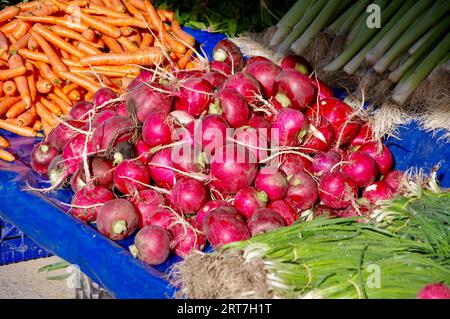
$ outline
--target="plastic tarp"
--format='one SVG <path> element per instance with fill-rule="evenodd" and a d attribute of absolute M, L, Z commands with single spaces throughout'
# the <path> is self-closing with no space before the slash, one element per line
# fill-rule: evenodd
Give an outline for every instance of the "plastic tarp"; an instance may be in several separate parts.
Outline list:
<path fill-rule="evenodd" d="M 173 257 L 164 264 L 157 267 L 151 267 L 133 258 L 127 249 L 134 239 L 132 238 L 116 243 L 99 234 L 95 229 L 64 213 L 67 208 L 59 203 L 70 203 L 72 192 L 66 189 L 44 195 L 24 190 L 28 184 L 34 187 L 45 186 L 47 182 L 30 170 L 29 163 L 29 155 L 36 139 L 19 137 L 0 130 L 0 134 L 8 138 L 12 144 L 10 150 L 19 158 L 15 163 L 0 162 L 0 218 L 16 226 L 48 251 L 79 267 L 81 271 L 102 286 L 116 298 L 172 298 L 175 288 L 169 286 L 164 274 L 170 265 L 177 261 L 178 257 Z M 440 177 L 443 186 L 450 187 L 450 146 L 440 139 L 440 134 L 434 135 L 419 130 L 416 124 L 413 122 L 399 129 L 399 139 L 388 139 L 387 144 L 395 156 L 396 169 L 406 170 L 410 167 L 429 169 L 441 162 Z M 204 51 L 210 56 L 213 47 L 224 35 L 207 33 L 201 31 L 189 30 L 203 46 Z"/>

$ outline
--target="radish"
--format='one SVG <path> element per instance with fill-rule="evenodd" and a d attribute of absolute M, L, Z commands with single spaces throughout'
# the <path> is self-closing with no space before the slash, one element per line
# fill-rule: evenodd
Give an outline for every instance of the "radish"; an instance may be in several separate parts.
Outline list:
<path fill-rule="evenodd" d="M 207 203 L 197 212 L 196 216 L 196 220 L 202 225 L 203 221 L 207 214 L 219 207 L 233 207 L 233 205 L 229 202 L 222 200 L 212 200 Z"/>
<path fill-rule="evenodd" d="M 155 75 L 153 70 L 147 70 L 141 70 L 138 76 L 128 85 L 127 89 L 130 91 L 134 90 L 136 87 L 143 86 L 148 82 L 152 82 L 152 80 L 154 76 Z"/>
<path fill-rule="evenodd" d="M 102 152 L 106 151 L 109 147 L 114 146 L 121 142 L 128 141 L 131 137 L 135 129 L 135 125 L 132 119 L 127 117 L 119 116 L 114 116 L 105 121 L 98 126 L 94 131 L 92 138 L 92 143 L 94 151 L 98 152 Z"/>
<path fill-rule="evenodd" d="M 136 143 L 135 145 L 136 151 L 138 158 L 139 161 L 146 164 L 148 163 L 151 157 L 150 150 L 152 148 L 141 139 L 139 139 Z"/>
<path fill-rule="evenodd" d="M 125 160 L 119 164 L 114 171 L 113 176 L 114 185 L 121 193 L 126 194 L 132 194 L 138 191 L 145 189 L 150 182 L 150 174 L 146 166 L 142 163 L 138 161 L 132 160 Z"/>
<path fill-rule="evenodd" d="M 83 161 L 83 155 L 85 152 L 85 145 L 87 136 L 81 133 L 77 135 L 71 140 L 65 146 L 62 154 L 65 161 L 68 174 L 73 174 L 78 168 Z M 88 141 L 86 145 L 86 155 L 89 156 L 89 154 L 93 152 L 92 144 Z"/>
<path fill-rule="evenodd" d="M 184 178 L 177 180 L 173 189 L 170 198 L 171 203 L 184 214 L 196 214 L 197 212 L 210 198 L 208 190 L 204 184 L 196 180 L 191 178 Z"/>
<path fill-rule="evenodd" d="M 164 229 L 168 231 L 172 228 L 175 223 L 179 222 L 179 221 L 181 217 L 176 213 L 170 209 L 166 208 L 155 208 L 146 218 L 144 222 L 144 226 L 151 225 L 162 227 Z"/>
<path fill-rule="evenodd" d="M 243 56 L 238 46 L 229 40 L 227 39 L 223 39 L 217 43 L 213 50 L 213 61 L 220 61 L 225 62 L 232 67 L 233 72 L 240 71 L 244 67 L 245 63 Z"/>
<path fill-rule="evenodd" d="M 254 213 L 258 209 L 266 207 L 268 200 L 267 194 L 263 191 L 258 191 L 251 187 L 247 188 L 243 188 L 235 195 L 234 202 L 234 208 L 246 218 L 250 218 Z"/>
<path fill-rule="evenodd" d="M 293 204 L 286 200 L 276 200 L 276 201 L 269 203 L 267 207 L 273 210 L 279 214 L 283 219 L 286 225 L 289 226 L 293 224 L 297 219 L 298 221 L 299 215 L 296 209 Z"/>
<path fill-rule="evenodd" d="M 127 141 L 123 141 L 114 146 L 113 151 L 112 157 L 114 160 L 114 165 L 117 165 L 125 160 L 130 159 L 134 159 L 137 157 L 137 153 L 134 145 Z"/>
<path fill-rule="evenodd" d="M 137 228 L 139 220 L 138 213 L 132 204 L 128 201 L 124 199 L 114 199 L 107 202 L 99 209 L 96 220 L 99 232 L 115 241 L 123 239 L 131 235 Z"/>
<path fill-rule="evenodd" d="M 233 139 L 239 143 L 239 147 L 244 147 L 255 157 L 257 162 L 267 158 L 268 154 L 267 147 L 268 149 L 268 144 L 267 135 L 264 131 L 264 129 L 256 129 L 248 126 L 244 126 L 235 130 L 234 134 Z"/>
<path fill-rule="evenodd" d="M 394 170 L 389 172 L 383 177 L 382 182 L 386 183 L 388 185 L 392 188 L 394 192 L 397 192 L 398 191 L 402 180 L 404 175 L 403 172 L 396 170 Z"/>
<path fill-rule="evenodd" d="M 107 109 L 108 110 L 105 110 L 96 114 L 92 123 L 92 127 L 96 128 L 97 127 L 102 123 L 111 118 L 115 116 L 119 115 L 116 111 Z"/>
<path fill-rule="evenodd" d="M 231 67 L 228 63 L 221 61 L 213 61 L 210 63 L 210 67 L 211 71 L 217 72 L 227 77 L 232 74 L 232 70 Z"/>
<path fill-rule="evenodd" d="M 126 102 L 127 101 L 122 101 L 124 102 L 120 102 L 116 107 L 115 110 L 117 114 L 117 115 L 126 116 L 126 117 L 130 116 L 127 109 Z"/>
<path fill-rule="evenodd" d="M 112 106 L 112 102 L 109 102 L 118 98 L 117 94 L 111 89 L 107 87 L 103 87 L 96 92 L 93 97 L 93 104 L 98 107 L 108 107 Z"/>
<path fill-rule="evenodd" d="M 82 101 L 75 103 L 75 104 L 71 109 L 69 113 L 69 116 L 74 120 L 83 121 L 87 121 L 92 113 L 94 112 L 94 104 L 90 102 L 86 101 Z"/>
<path fill-rule="evenodd" d="M 79 133 L 69 127 L 70 126 L 77 128 L 81 128 L 85 124 L 82 122 L 72 120 L 67 122 L 68 125 L 66 125 L 63 123 L 58 124 L 47 136 L 45 140 L 47 142 L 61 151 L 63 150 L 65 145 L 76 135 Z"/>
<path fill-rule="evenodd" d="M 207 111 L 211 102 L 211 98 L 213 93 L 213 86 L 209 82 L 204 79 L 200 78 L 191 78 L 184 81 L 182 85 L 175 100 L 175 109 L 184 111 L 191 115 L 195 117 L 199 117 L 203 112 Z"/>
<path fill-rule="evenodd" d="M 388 200 L 392 198 L 393 198 L 395 192 L 394 191 L 389 185 L 383 182 L 374 182 L 374 183 L 368 186 L 364 189 L 362 194 L 363 198 L 364 198 L 368 199 L 371 204 L 375 204 L 377 201 L 382 200 Z"/>
<path fill-rule="evenodd" d="M 170 237 L 168 232 L 160 227 L 156 226 L 146 226 L 137 233 L 134 241 L 134 245 L 130 246 L 129 248 L 134 257 L 137 258 L 150 265 L 157 265 L 161 264 L 168 259 L 170 251 Z"/>
<path fill-rule="evenodd" d="M 273 96 L 273 90 L 275 79 L 282 70 L 279 66 L 270 61 L 261 61 L 259 62 L 254 62 L 246 66 L 245 72 L 252 76 L 260 83 L 266 98 L 269 98 Z"/>
<path fill-rule="evenodd" d="M 247 222 L 248 227 L 252 236 L 268 232 L 275 229 L 286 226 L 284 220 L 277 212 L 272 209 L 268 208 L 264 208 L 256 211 L 251 218 Z"/>
<path fill-rule="evenodd" d="M 333 209 L 324 205 L 317 205 L 314 209 L 313 215 L 316 217 L 323 215 L 328 215 L 329 217 L 333 217 L 337 214 L 335 214 L 336 210 Z"/>
<path fill-rule="evenodd" d="M 450 289 L 446 284 L 442 283 L 432 283 L 434 284 L 429 284 L 423 287 L 419 292 L 417 296 L 418 299 L 450 299 Z"/>
<path fill-rule="evenodd" d="M 300 111 L 290 108 L 286 108 L 279 111 L 274 122 L 272 122 L 271 131 L 271 140 L 273 141 L 278 139 L 279 146 L 295 146 L 300 143 L 307 132 L 308 126 L 308 122 L 305 116 Z"/>
<path fill-rule="evenodd" d="M 230 127 L 227 121 L 220 115 L 210 114 L 201 119 L 192 122 L 188 124 L 187 128 L 190 134 L 189 138 L 197 144 L 206 153 L 208 158 L 212 155 L 219 149 L 223 147 L 227 142 L 227 138 L 230 133 L 228 130 Z"/>
<path fill-rule="evenodd" d="M 327 172 L 322 178 L 319 185 L 319 196 L 324 205 L 328 206 L 335 209 L 342 209 L 346 208 L 352 204 L 355 200 L 358 192 L 358 187 L 355 181 L 345 174 L 338 172 Z"/>
<path fill-rule="evenodd" d="M 142 130 L 142 137 L 143 141 L 151 147 L 168 144 L 171 142 L 172 134 L 171 126 L 166 115 L 160 112 L 156 112 L 149 115 L 144 122 Z"/>
<path fill-rule="evenodd" d="M 378 175 L 378 170 L 377 165 L 371 156 L 365 153 L 361 152 L 354 152 L 347 157 L 345 161 L 346 163 L 341 167 L 341 171 L 346 174 L 354 180 L 358 185 L 358 186 L 363 188 L 368 186 L 374 182 Z"/>
<path fill-rule="evenodd" d="M 325 151 L 329 150 L 335 139 L 334 134 L 333 128 L 324 117 L 320 117 L 320 122 L 311 118 L 307 118 L 310 124 L 308 133 L 305 138 L 302 147 L 309 153 L 316 153 L 321 151 Z"/>
<path fill-rule="evenodd" d="M 57 186 L 62 184 L 70 174 L 68 172 L 65 161 L 62 154 L 55 156 L 49 164 L 48 167 L 47 177 L 48 176 L 52 186 Z"/>
<path fill-rule="evenodd" d="M 252 56 L 247 60 L 246 67 L 248 67 L 254 63 L 261 62 L 272 62 L 271 60 L 263 56 Z"/>
<path fill-rule="evenodd" d="M 317 98 L 318 96 L 319 101 L 325 99 L 334 97 L 334 94 L 331 88 L 330 88 L 322 81 L 318 79 L 314 78 L 312 80 L 313 87 L 314 86 L 317 93 Z"/>
<path fill-rule="evenodd" d="M 235 128 L 247 125 L 249 119 L 250 111 L 247 103 L 244 97 L 240 94 L 234 90 L 229 88 L 225 88 L 216 93 L 216 102 L 210 106 L 210 114 L 216 114 L 223 115 L 230 125 Z"/>
<path fill-rule="evenodd" d="M 100 186 L 96 186 L 92 188 L 85 188 L 76 193 L 72 199 L 72 203 L 71 214 L 77 218 L 83 221 L 88 222 L 92 222 L 96 220 L 99 211 L 101 207 L 96 205 L 103 204 L 115 198 L 113 194 L 109 189 Z"/>
<path fill-rule="evenodd" d="M 145 84 L 136 87 L 128 93 L 127 100 L 127 109 L 130 114 L 135 114 L 139 122 L 143 123 L 148 115 L 155 112 L 160 112 L 167 114 L 170 112 L 172 104 L 171 93 L 167 92 L 167 88 L 162 85 L 155 83 Z"/>
<path fill-rule="evenodd" d="M 280 62 L 280 65 L 283 70 L 292 69 L 294 69 L 301 73 L 305 75 L 307 75 L 311 74 L 314 68 L 311 65 L 308 61 L 301 56 L 297 55 L 285 55 Z"/>
<path fill-rule="evenodd" d="M 212 72 L 208 72 L 203 75 L 202 78 L 209 82 L 213 87 L 215 89 L 220 90 L 223 86 L 227 78 L 227 76 L 220 72 L 214 71 L 210 71 Z"/>
<path fill-rule="evenodd" d="M 165 204 L 164 196 L 154 190 L 150 189 L 146 189 L 137 193 L 136 197 L 132 197 L 132 202 L 135 206 L 140 214 L 139 223 L 139 229 L 149 224 L 148 222 L 150 218 L 157 209 L 161 206 Z"/>
<path fill-rule="evenodd" d="M 370 209 L 367 205 L 361 206 L 362 205 L 357 206 L 353 206 L 351 205 L 344 209 L 336 210 L 334 210 L 334 215 L 335 215 L 342 218 L 355 217 L 368 215 L 370 213 Z M 363 218 L 357 219 L 354 221 L 360 222 L 364 222 L 366 221 Z"/>
<path fill-rule="evenodd" d="M 256 161 L 252 153 L 246 151 L 240 147 L 228 144 L 216 153 L 212 159 L 210 166 L 213 185 L 226 194 L 236 194 L 241 189 L 250 186 L 253 182 L 256 176 L 258 168 Z"/>
<path fill-rule="evenodd" d="M 350 146 L 352 148 L 356 149 L 360 146 L 369 142 L 372 142 L 374 139 L 374 134 L 370 124 L 368 123 L 364 123 L 360 128 L 358 133 L 355 138 L 351 141 Z"/>
<path fill-rule="evenodd" d="M 273 93 L 276 101 L 280 103 L 284 108 L 288 107 L 293 109 L 304 110 L 313 101 L 315 93 L 314 87 L 310 79 L 303 74 L 293 69 L 287 69 L 280 72 L 276 77 L 273 86 Z"/>
<path fill-rule="evenodd" d="M 299 172 L 290 179 L 289 183 L 289 187 L 286 198 L 293 203 L 296 208 L 300 210 L 306 210 L 312 208 L 317 201 L 319 197 L 319 193 L 317 184 L 312 177 L 308 174 L 304 172 Z"/>
<path fill-rule="evenodd" d="M 59 153 L 58 149 L 51 144 L 47 142 L 43 141 L 35 145 L 32 150 L 30 160 L 31 158 L 31 168 L 38 173 L 42 175 L 47 174 L 48 167 L 53 158 L 60 154 Z"/>
<path fill-rule="evenodd" d="M 383 175 L 387 174 L 393 165 L 393 158 L 392 154 L 389 150 L 383 143 L 379 142 L 370 142 L 362 145 L 358 150 L 362 152 L 366 153 L 372 157 L 376 162 L 380 172 Z"/>
<path fill-rule="evenodd" d="M 81 169 L 82 165 L 72 176 L 70 182 L 71 188 L 74 193 L 76 193 L 88 186 L 87 185 L 85 180 L 85 176 L 83 176 L 83 173 Z"/>
<path fill-rule="evenodd" d="M 168 189 L 173 187 L 176 179 L 174 171 L 170 169 L 156 166 L 151 164 L 161 165 L 169 167 L 174 167 L 171 154 L 173 152 L 169 149 L 164 149 L 155 153 L 151 158 L 149 164 L 149 171 L 151 177 L 159 187 L 168 188 Z"/>
<path fill-rule="evenodd" d="M 192 218 L 187 218 L 181 223 L 176 223 L 170 231 L 172 235 L 172 240 L 171 245 L 176 255 L 184 258 L 193 250 L 202 251 L 206 243 L 206 239 L 204 235 L 201 231 L 201 224 Z"/>
<path fill-rule="evenodd" d="M 203 221 L 203 229 L 207 239 L 212 246 L 216 248 L 229 243 L 249 239 L 250 237 L 250 232 L 242 216 L 232 207 L 224 207 L 222 206 L 207 214 Z"/>
<path fill-rule="evenodd" d="M 88 164 L 90 168 L 90 172 L 92 180 L 92 185 L 98 186 L 102 186 L 106 188 L 112 188 L 113 184 L 113 172 L 114 170 L 112 162 L 110 160 L 103 158 L 96 157 L 89 160 Z M 87 186 L 85 176 L 84 165 L 80 165 L 79 169 L 76 172 L 73 176 L 71 182 L 72 189 L 77 192 Z"/>
<path fill-rule="evenodd" d="M 201 173 L 205 169 L 206 165 L 206 161 L 203 156 L 203 153 L 198 152 L 194 147 L 182 147 L 181 148 L 175 147 L 172 150 L 172 157 L 174 168 L 175 168 L 184 172 L 191 173 Z M 186 176 L 186 175 L 176 172 L 176 179 L 181 178 Z"/>
<path fill-rule="evenodd" d="M 248 125 L 255 128 L 264 128 L 268 129 L 268 133 L 267 136 L 270 137 L 270 134 L 271 122 L 266 119 L 263 115 L 260 115 L 256 113 L 253 113 L 250 118 L 248 122 Z"/>
<path fill-rule="evenodd" d="M 255 188 L 266 193 L 268 198 L 270 202 L 280 200 L 285 198 L 287 194 L 289 186 L 286 176 L 280 171 L 269 167 L 262 167 L 259 171 L 255 179 Z"/>
<path fill-rule="evenodd" d="M 282 154 L 280 162 L 281 164 L 280 169 L 287 177 L 289 180 L 293 176 L 300 172 L 312 172 L 312 164 L 310 160 L 300 155 L 293 153 L 286 154 Z"/>
<path fill-rule="evenodd" d="M 230 76 L 224 84 L 224 88 L 232 89 L 236 91 L 240 94 L 246 99 L 247 103 L 252 104 L 256 99 L 256 95 L 260 95 L 261 89 L 259 82 L 255 78 L 248 74 L 243 72 L 239 72 Z"/>

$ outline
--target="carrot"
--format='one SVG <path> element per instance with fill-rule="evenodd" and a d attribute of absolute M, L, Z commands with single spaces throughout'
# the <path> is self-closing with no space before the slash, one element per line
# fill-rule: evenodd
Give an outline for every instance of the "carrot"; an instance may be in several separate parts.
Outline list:
<path fill-rule="evenodd" d="M 59 52 L 62 58 L 69 59 L 71 58 L 70 54 L 63 50 L 59 49 Z"/>
<path fill-rule="evenodd" d="M 3 84 L 3 93 L 4 91 L 7 96 L 12 96 L 16 94 L 17 92 L 17 87 L 15 83 L 16 82 L 9 80 L 11 81 L 5 81 Z"/>
<path fill-rule="evenodd" d="M 23 36 L 20 40 L 15 42 L 10 46 L 9 51 L 9 52 L 11 55 L 16 54 L 19 49 L 24 48 L 28 45 L 28 42 L 31 36 L 31 35 L 29 32 L 27 35 Z"/>
<path fill-rule="evenodd" d="M 27 47 L 28 49 L 33 51 L 37 49 L 39 46 L 36 41 L 35 41 L 33 37 L 30 37 L 28 42 Z"/>
<path fill-rule="evenodd" d="M 168 20 L 171 22 L 173 22 L 175 19 L 175 12 L 173 11 L 158 8 L 157 11 L 160 16 L 162 15 L 163 16 Z"/>
<path fill-rule="evenodd" d="M 127 2 L 128 2 L 135 7 L 140 10 L 145 11 L 146 9 L 145 5 L 145 1 L 141 0 L 127 0 Z"/>
<path fill-rule="evenodd" d="M 129 64 L 146 65 L 159 64 L 162 60 L 162 53 L 160 49 L 155 47 L 150 47 L 133 52 L 119 53 L 107 53 L 93 56 L 89 56 L 85 57 L 80 60 L 81 64 L 86 66 L 90 65 L 94 66 L 105 65 L 124 65 Z"/>
<path fill-rule="evenodd" d="M 79 42 L 77 46 L 78 49 L 87 55 L 92 55 L 99 54 L 103 53 L 100 50 L 93 46 L 85 42 Z"/>
<path fill-rule="evenodd" d="M 67 102 L 70 105 L 72 105 L 72 102 L 70 98 L 63 92 L 61 88 L 57 87 L 55 87 L 53 92 L 60 98 Z"/>
<path fill-rule="evenodd" d="M 53 32 L 48 28 L 40 24 L 35 24 L 33 28 L 38 33 L 49 42 L 62 50 L 63 50 L 79 58 L 83 57 L 85 54 L 80 50 L 73 46 L 69 43 Z"/>
<path fill-rule="evenodd" d="M 0 120 L 0 128 L 22 136 L 29 137 L 33 137 L 37 136 L 37 133 L 32 128 L 26 127 L 21 127 L 17 125 L 6 120 Z"/>
<path fill-rule="evenodd" d="M 72 90 L 68 95 L 69 98 L 73 101 L 79 101 L 81 99 L 81 95 L 79 91 L 77 90 Z"/>
<path fill-rule="evenodd" d="M 148 0 L 144 0 L 144 9 L 140 9 L 142 10 L 146 12 L 147 12 L 148 16 L 147 21 L 152 25 L 158 30 L 163 29 L 161 28 L 162 24 L 162 21 L 152 3 Z"/>
<path fill-rule="evenodd" d="M 34 16 L 50 16 L 59 11 L 59 9 L 55 6 L 49 3 L 45 3 L 41 5 L 26 13 L 27 14 Z"/>
<path fill-rule="evenodd" d="M 8 51 L 9 45 L 8 46 L 8 41 L 5 35 L 1 32 L 0 33 L 0 49 L 4 51 L 4 52 Z"/>
<path fill-rule="evenodd" d="M 79 33 L 63 26 L 57 25 L 53 25 L 55 26 L 50 26 L 49 29 L 57 35 L 64 38 L 74 39 L 79 41 L 80 42 L 84 42 L 89 44 L 95 47 L 98 46 L 96 43 L 89 41 L 85 38 Z"/>
<path fill-rule="evenodd" d="M 88 92 L 85 96 L 85 100 L 87 101 L 91 101 L 93 99 L 94 93 L 95 92 Z"/>
<path fill-rule="evenodd" d="M 10 145 L 9 141 L 2 136 L 0 134 L 0 147 L 5 148 L 9 147 Z"/>
<path fill-rule="evenodd" d="M 165 28 L 166 27 L 162 27 L 160 32 L 161 32 L 160 38 L 162 38 L 161 41 L 167 43 L 170 48 L 174 51 L 178 53 L 184 53 L 187 49 L 180 41 L 176 40 L 173 36 L 169 34 Z"/>
<path fill-rule="evenodd" d="M 32 107 L 27 111 L 23 113 L 19 116 L 17 118 L 17 125 L 23 127 L 29 126 L 31 124 L 37 119 L 37 116 L 35 107 Z"/>
<path fill-rule="evenodd" d="M 42 94 L 46 94 L 50 92 L 51 91 L 53 87 L 51 83 L 46 79 L 41 79 L 37 81 L 36 86 L 38 92 Z"/>
<path fill-rule="evenodd" d="M 135 33 L 130 36 L 126 37 L 129 41 L 136 43 L 139 48 L 141 41 L 142 43 L 142 39 L 139 33 Z"/>
<path fill-rule="evenodd" d="M 184 69 L 189 61 L 193 54 L 193 50 L 191 49 L 190 49 L 179 59 L 177 64 L 180 69 Z"/>
<path fill-rule="evenodd" d="M 147 48 L 145 47 L 149 47 L 153 44 L 154 40 L 154 37 L 149 33 L 145 33 L 142 38 L 141 44 L 140 45 L 140 49 Z"/>
<path fill-rule="evenodd" d="M 71 105 L 69 104 L 64 100 L 60 98 L 56 95 L 54 93 L 50 93 L 48 96 L 48 98 L 60 107 L 62 111 L 65 115 L 69 114 L 71 107 Z"/>
<path fill-rule="evenodd" d="M 124 37 L 121 37 L 116 40 L 121 44 L 121 45 L 124 50 L 130 52 L 134 52 L 139 50 L 139 46 L 135 43 Z"/>
<path fill-rule="evenodd" d="M 28 32 L 31 27 L 31 23 L 23 21 L 22 21 L 17 25 L 16 29 L 10 34 L 13 36 L 17 39 L 20 39 Z"/>
<path fill-rule="evenodd" d="M 55 115 L 49 111 L 46 107 L 39 102 L 37 102 L 36 105 L 36 113 L 40 116 L 41 120 L 42 120 L 50 124 L 50 125 L 54 127 L 55 126 L 59 123 L 58 122 Z"/>
<path fill-rule="evenodd" d="M 135 31 L 135 29 L 131 27 L 127 26 L 125 26 L 120 28 L 122 36 L 126 36 L 125 37 L 132 35 Z"/>
<path fill-rule="evenodd" d="M 196 65 L 191 61 L 190 61 L 186 64 L 185 68 L 186 70 L 191 69 L 197 68 L 196 67 Z"/>
<path fill-rule="evenodd" d="M 136 18 L 143 20 L 145 20 L 144 17 L 145 14 L 146 16 L 146 12 L 142 12 L 145 11 L 145 7 L 142 8 L 144 9 L 140 9 L 133 5 L 130 1 L 126 0 L 122 0 L 128 11 L 129 12 Z M 142 4 L 143 6 L 143 3 Z"/>
<path fill-rule="evenodd" d="M 94 78 L 96 78 L 97 75 L 101 74 L 112 77 L 122 77 L 126 76 L 126 73 L 122 72 L 103 70 L 96 70 L 89 68 L 83 68 L 73 67 L 69 69 L 71 73 L 79 75 L 85 75 Z M 135 76 L 137 75 L 136 73 Z"/>
<path fill-rule="evenodd" d="M 81 24 L 71 21 L 66 20 L 60 17 L 48 16 L 43 17 L 39 17 L 23 15 L 20 15 L 15 18 L 25 21 L 27 21 L 39 23 L 57 25 L 61 25 L 74 30 L 78 32 L 82 32 L 88 29 L 89 28 L 87 25 Z"/>
<path fill-rule="evenodd" d="M 31 100 L 34 101 L 35 101 L 37 93 L 36 84 L 35 78 L 34 65 L 28 61 L 25 62 L 25 67 L 28 72 L 27 79 L 28 86 L 30 91 Z"/>
<path fill-rule="evenodd" d="M 42 122 L 40 120 L 36 120 L 34 123 L 32 128 L 36 131 L 38 132 L 39 131 L 42 129 Z"/>
<path fill-rule="evenodd" d="M 149 27 L 153 29 L 156 29 L 152 26 L 154 25 L 149 25 L 143 20 L 137 19 L 139 18 L 127 17 L 116 18 L 110 17 L 98 17 L 98 19 L 105 23 L 107 23 L 113 26 L 120 27 L 126 26 L 137 27 L 141 28 L 146 29 Z M 119 31 L 120 33 L 120 29 L 118 29 Z"/>
<path fill-rule="evenodd" d="M 20 22 L 21 21 L 16 19 L 7 23 L 0 27 L 0 31 L 5 34 L 5 35 L 14 31 L 17 26 Z"/>
<path fill-rule="evenodd" d="M 88 41 L 94 42 L 96 37 L 94 31 L 90 30 L 92 29 L 88 29 L 86 30 L 81 33 L 82 37 L 86 39 Z"/>
<path fill-rule="evenodd" d="M 107 7 L 95 5 L 96 4 L 90 4 L 88 9 L 84 9 L 83 11 L 87 13 L 89 13 L 97 15 L 103 15 L 109 17 L 115 17 L 120 18 L 127 17 L 127 15 L 122 12 L 119 12 Z M 110 0 L 106 3 L 110 3 L 111 0 Z"/>
<path fill-rule="evenodd" d="M 133 80 L 132 78 L 124 77 L 123 78 L 113 79 L 112 80 L 115 85 L 120 88 L 124 90 L 126 90 L 128 86 Z"/>
<path fill-rule="evenodd" d="M 195 38 L 190 35 L 183 30 L 182 29 L 180 25 L 177 21 L 172 21 L 171 26 L 172 33 L 179 39 L 184 43 L 191 47 L 193 47 L 195 44 Z"/>
<path fill-rule="evenodd" d="M 20 13 L 21 9 L 19 7 L 15 6 L 10 6 L 0 11 L 0 23 L 6 21 L 7 21 L 13 18 Z"/>
<path fill-rule="evenodd" d="M 63 79 L 76 83 L 87 90 L 94 93 L 99 90 L 102 86 L 95 82 L 76 75 L 69 72 L 61 72 L 60 75 Z"/>
<path fill-rule="evenodd" d="M 37 61 L 33 63 L 39 70 L 42 77 L 48 80 L 53 86 L 57 86 L 61 84 L 61 79 L 53 71 L 48 64 L 38 61 Z"/>
<path fill-rule="evenodd" d="M 108 2 L 108 1 L 105 3 L 110 3 L 111 4 L 111 8 L 118 11 L 118 12 L 122 12 L 124 13 L 126 12 L 126 8 L 121 1 L 122 0 L 111 0 Z"/>
<path fill-rule="evenodd" d="M 49 61 L 54 68 L 58 73 L 67 71 L 67 67 L 65 65 L 61 60 L 55 51 L 45 39 L 41 35 L 36 32 L 32 31 L 32 35 L 41 48 L 48 57 Z"/>
<path fill-rule="evenodd" d="M 79 88 L 79 85 L 75 83 L 70 83 L 72 84 L 67 85 L 62 88 L 63 92 L 67 95 L 68 94 L 73 90 L 75 90 Z"/>
<path fill-rule="evenodd" d="M 43 97 L 40 98 L 40 103 L 44 106 L 53 114 L 59 117 L 60 116 L 62 115 L 62 111 L 60 107 L 56 104 Z"/>
<path fill-rule="evenodd" d="M 34 0 L 36 1 L 31 1 L 23 3 L 20 3 L 16 6 L 20 8 L 22 12 L 34 10 L 35 9 L 42 5 L 42 1 L 40 0 Z"/>
<path fill-rule="evenodd" d="M 20 100 L 20 101 L 11 106 L 9 109 L 5 114 L 6 118 L 15 118 L 27 110 L 27 108 L 24 102 L 25 101 Z"/>
<path fill-rule="evenodd" d="M 43 53 L 26 49 L 19 49 L 18 52 L 18 54 L 22 56 L 24 58 L 29 60 L 38 61 L 46 63 L 48 63 L 50 62 L 48 58 L 48 56 Z"/>
<path fill-rule="evenodd" d="M 22 65 L 22 66 L 16 68 L 4 70 L 0 70 L 0 80 L 6 80 L 19 76 L 24 75 L 26 72 L 25 66 Z"/>
<path fill-rule="evenodd" d="M 27 79 L 25 75 L 15 76 L 14 81 L 17 87 L 17 90 L 27 106 L 30 106 L 32 101 Z M 11 69 L 13 68 L 24 67 L 23 60 L 20 55 L 12 55 L 8 62 Z"/>
<path fill-rule="evenodd" d="M 48 135 L 53 129 L 53 127 L 49 124 L 46 122 L 42 120 L 42 128 L 43 130 L 45 135 Z"/>
<path fill-rule="evenodd" d="M 1 159 L 8 162 L 14 162 L 15 160 L 15 158 L 13 154 L 3 149 L 0 149 L 0 159 Z"/>
<path fill-rule="evenodd" d="M 124 51 L 118 42 L 114 39 L 110 37 L 106 36 L 102 36 L 102 38 L 106 46 L 109 48 L 110 52 L 117 53 L 123 53 Z"/>

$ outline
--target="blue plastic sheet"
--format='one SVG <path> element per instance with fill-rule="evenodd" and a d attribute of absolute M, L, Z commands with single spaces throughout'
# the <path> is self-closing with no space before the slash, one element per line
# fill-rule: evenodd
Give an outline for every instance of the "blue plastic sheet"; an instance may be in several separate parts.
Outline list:
<path fill-rule="evenodd" d="M 169 286 L 165 278 L 165 272 L 170 265 L 177 261 L 178 257 L 173 257 L 164 264 L 157 267 L 150 267 L 132 257 L 127 249 L 133 238 L 117 243 L 110 240 L 101 235 L 93 228 L 64 213 L 65 207 L 59 203 L 69 203 L 72 195 L 70 190 L 62 190 L 44 196 L 24 190 L 26 180 L 34 187 L 44 185 L 47 181 L 42 181 L 29 168 L 29 154 L 37 139 L 19 137 L 0 130 L 0 134 L 8 138 L 12 144 L 10 149 L 17 156 L 18 161 L 11 163 L 0 161 L 0 217 L 19 228 L 43 247 L 52 253 L 79 267 L 87 275 L 106 289 L 116 298 L 169 298 L 173 296 L 174 288 Z M 390 139 L 386 142 L 394 155 L 397 169 L 405 170 L 411 167 L 419 167 L 429 169 L 440 162 L 441 168 L 439 177 L 443 186 L 450 187 L 450 150 L 447 144 L 439 140 L 440 135 L 434 136 L 418 129 L 417 125 L 413 122 L 399 129 L 400 140 Z M 201 31 L 189 30 L 203 46 L 209 57 L 215 44 L 226 36 L 219 34 L 211 34 Z"/>

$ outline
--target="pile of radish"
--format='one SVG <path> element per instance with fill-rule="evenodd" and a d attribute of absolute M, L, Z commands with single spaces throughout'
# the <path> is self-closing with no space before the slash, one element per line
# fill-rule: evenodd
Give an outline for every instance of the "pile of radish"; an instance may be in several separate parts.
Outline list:
<path fill-rule="evenodd" d="M 130 84 L 128 93 L 120 97 L 107 88 L 100 89 L 91 102 L 81 102 L 74 106 L 68 118 L 51 132 L 44 141 L 34 147 L 31 162 L 33 169 L 40 174 L 47 174 L 52 184 L 48 192 L 69 183 L 75 193 L 71 205 L 70 213 L 82 221 L 96 224 L 99 231 L 113 240 L 120 240 L 137 232 L 134 245 L 130 249 L 135 256 L 152 266 L 163 263 L 171 252 L 183 257 L 194 249 L 201 250 L 209 243 L 216 248 L 231 242 L 248 239 L 252 236 L 294 223 L 304 211 L 332 216 L 360 216 L 368 213 L 379 200 L 391 198 L 397 191 L 401 173 L 392 170 L 393 156 L 382 142 L 373 140 L 370 125 L 359 118 L 350 106 L 333 96 L 333 91 L 311 74 L 312 67 L 300 56 L 286 56 L 279 65 L 263 57 L 254 56 L 245 61 L 239 49 L 230 41 L 222 39 L 214 49 L 214 61 L 203 70 L 168 71 L 158 68 L 144 71 Z"/>

